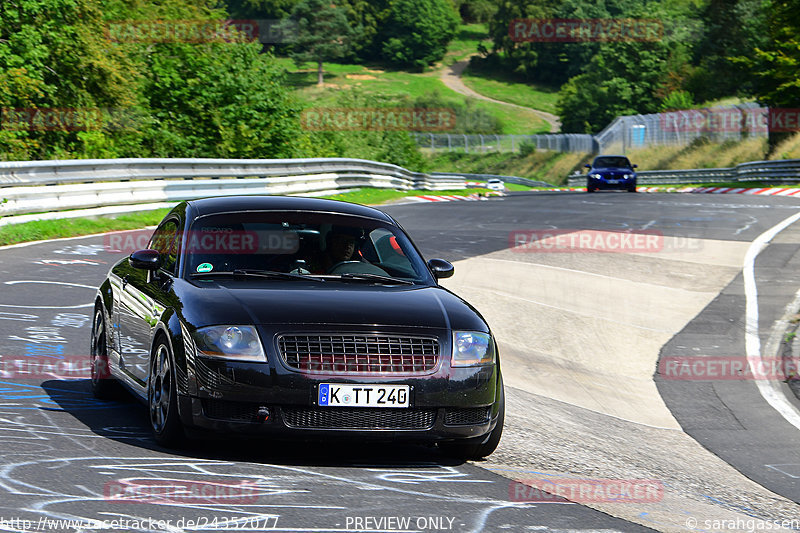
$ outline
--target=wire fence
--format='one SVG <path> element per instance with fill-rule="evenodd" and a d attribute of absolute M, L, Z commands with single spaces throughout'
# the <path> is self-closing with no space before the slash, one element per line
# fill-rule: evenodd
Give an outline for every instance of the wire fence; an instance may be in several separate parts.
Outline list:
<path fill-rule="evenodd" d="M 601 132 L 595 136 L 600 153 L 626 153 L 627 150 L 662 145 L 688 145 L 700 138 L 719 143 L 729 140 L 739 141 L 746 138 L 757 137 L 766 138 L 768 134 L 768 121 L 769 109 L 760 107 L 753 103 L 733 106 L 674 111 L 655 114 L 623 116 L 618 117 Z"/>
<path fill-rule="evenodd" d="M 414 133 L 413 135 L 419 147 L 436 151 L 461 151 L 467 153 L 506 152 L 517 152 L 527 150 L 546 150 L 562 152 L 592 152 L 595 147 L 593 136 L 588 134 L 551 134 L 529 135 L 504 135 L 486 134 L 482 135 L 427 133 Z"/>
<path fill-rule="evenodd" d="M 414 139 L 420 148 L 436 151 L 475 153 L 498 152 L 523 152 L 527 150 L 544 150 L 560 152 L 597 153 L 625 153 L 629 150 L 662 145 L 688 145 L 700 138 L 719 143 L 729 140 L 740 140 L 753 137 L 766 138 L 769 132 L 768 125 L 774 122 L 773 117 L 776 110 L 760 107 L 753 103 L 740 105 L 676 111 L 654 114 L 619 116 L 597 135 L 581 134 L 500 135 L 492 134 L 477 135 L 437 133 L 413 133 Z"/>

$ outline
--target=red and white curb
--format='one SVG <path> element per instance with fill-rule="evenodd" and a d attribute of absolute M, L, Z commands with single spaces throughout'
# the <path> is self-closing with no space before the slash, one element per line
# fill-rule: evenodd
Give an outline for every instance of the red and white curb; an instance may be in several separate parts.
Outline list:
<path fill-rule="evenodd" d="M 438 202 L 461 201 L 477 201 L 488 200 L 488 196 L 504 196 L 504 193 L 494 192 L 490 192 L 485 195 L 481 195 L 476 193 L 464 196 L 452 195 L 425 195 L 408 197 L 407 200 L 417 202 Z"/>
<path fill-rule="evenodd" d="M 776 187 L 766 188 L 737 188 L 715 187 L 686 187 L 680 188 L 657 186 L 637 187 L 637 192 L 648 193 L 683 193 L 706 194 L 736 194 L 782 196 L 793 196 L 800 195 L 800 188 L 780 188 Z M 489 196 L 506 196 L 501 192 L 490 192 L 484 195 L 474 193 L 466 196 L 448 195 L 429 195 L 408 197 L 407 200 L 411 202 L 437 202 L 460 201 L 472 201 L 487 200 Z M 586 192 L 585 187 L 555 187 L 543 189 L 534 189 L 535 191 L 554 192 Z"/>
<path fill-rule="evenodd" d="M 782 196 L 791 196 L 800 195 L 800 188 L 779 188 L 775 187 L 767 188 L 737 188 L 715 187 L 694 187 L 672 188 L 651 186 L 653 187 L 637 187 L 637 192 L 653 193 L 657 192 L 674 193 L 717 194 L 738 194 L 759 195 Z M 545 191 L 576 192 L 585 192 L 585 188 L 566 187 L 566 188 L 538 189 Z"/>

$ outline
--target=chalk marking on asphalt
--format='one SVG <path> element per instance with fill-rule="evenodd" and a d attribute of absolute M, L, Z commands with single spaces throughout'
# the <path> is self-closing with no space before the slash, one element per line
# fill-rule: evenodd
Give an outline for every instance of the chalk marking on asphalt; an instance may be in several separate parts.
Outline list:
<path fill-rule="evenodd" d="M 757 371 L 756 365 L 763 361 L 761 350 L 761 343 L 758 332 L 759 328 L 758 294 L 755 278 L 755 260 L 760 253 L 776 235 L 798 220 L 800 220 L 800 213 L 796 213 L 771 228 L 760 235 L 752 242 L 745 255 L 743 268 L 744 286 L 746 300 L 745 323 L 745 351 L 751 371 L 755 376 Z M 796 428 L 800 430 L 800 413 L 774 385 L 770 380 L 755 380 L 758 389 L 763 398 L 785 419 Z"/>
<path fill-rule="evenodd" d="M 93 290 L 97 288 L 89 285 L 66 282 L 59 281 L 39 280 L 13 280 L 11 281 L 5 281 L 4 284 L 11 285 L 19 284 L 24 283 L 30 283 L 53 284 L 71 286 L 86 288 Z"/>
<path fill-rule="evenodd" d="M 36 280 L 15 280 L 3 282 L 7 285 L 13 285 L 25 283 L 51 284 L 67 286 L 71 286 L 96 290 L 96 288 L 88 285 L 58 281 Z M 6 304 L 0 303 L 0 307 L 22 308 L 33 309 L 74 309 L 91 307 L 95 304 L 93 303 L 82 304 L 70 306 L 42 306 L 24 305 Z"/>

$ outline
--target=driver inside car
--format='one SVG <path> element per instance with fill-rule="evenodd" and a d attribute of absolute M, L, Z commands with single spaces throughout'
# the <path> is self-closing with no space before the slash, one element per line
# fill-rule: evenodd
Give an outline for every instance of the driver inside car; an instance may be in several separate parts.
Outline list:
<path fill-rule="evenodd" d="M 352 230 L 332 229 L 326 236 L 326 249 L 311 265 L 311 272 L 319 274 L 322 273 L 328 273 L 334 267 L 340 263 L 348 261 L 362 261 L 363 259 L 357 249 L 359 240 L 354 231 Z"/>

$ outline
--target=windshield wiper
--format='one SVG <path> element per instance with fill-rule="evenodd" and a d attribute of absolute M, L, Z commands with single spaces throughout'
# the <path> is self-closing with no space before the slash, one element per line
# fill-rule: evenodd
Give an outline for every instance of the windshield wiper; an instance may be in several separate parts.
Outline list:
<path fill-rule="evenodd" d="M 414 282 L 406 279 L 367 273 L 344 273 L 339 276 L 343 279 L 362 280 L 380 282 L 387 284 L 399 284 L 414 285 Z"/>
<path fill-rule="evenodd" d="M 236 269 L 232 271 L 223 271 L 200 273 L 195 273 L 191 274 L 191 278 L 210 276 L 233 276 L 234 279 L 240 279 L 250 277 L 255 277 L 271 279 L 275 279 L 294 280 L 324 282 L 324 279 L 304 274 L 265 270 L 254 270 Z"/>

